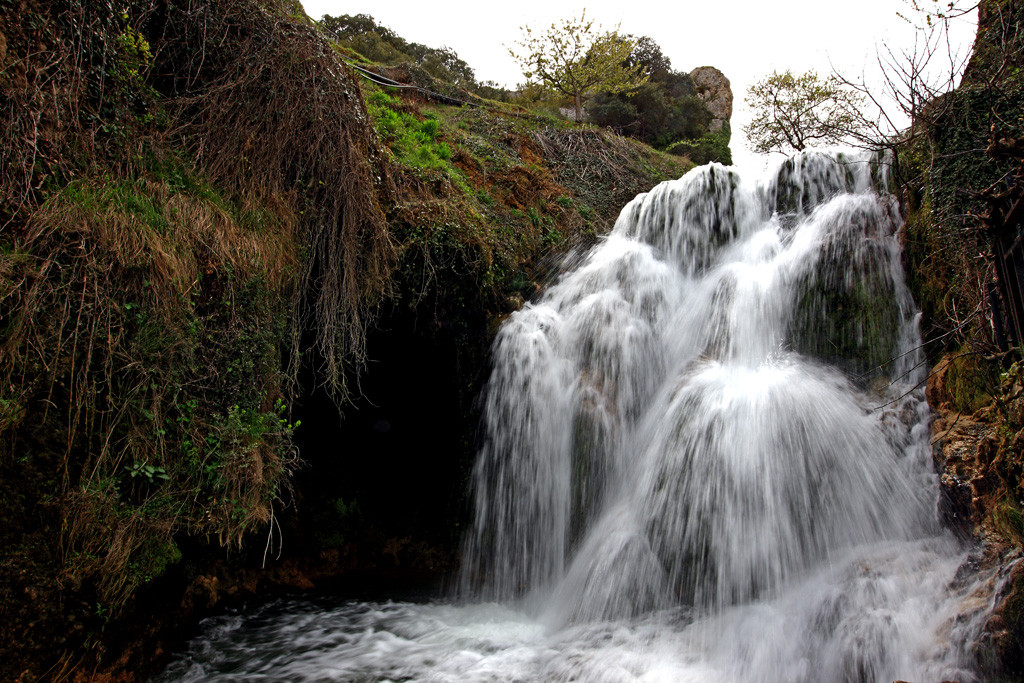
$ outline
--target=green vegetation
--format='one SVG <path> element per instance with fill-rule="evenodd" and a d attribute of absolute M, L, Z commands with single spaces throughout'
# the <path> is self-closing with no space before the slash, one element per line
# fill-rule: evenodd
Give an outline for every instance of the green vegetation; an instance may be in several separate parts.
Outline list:
<path fill-rule="evenodd" d="M 989 290 L 993 282 L 994 237 L 985 222 L 993 208 L 985 193 L 992 186 L 1009 192 L 1009 197 L 1019 196 L 1020 186 L 1009 182 L 1020 165 L 1020 150 L 1000 150 L 998 141 L 1022 139 L 1024 122 L 1019 114 L 1024 104 L 1024 86 L 1017 73 L 1021 38 L 1013 31 L 1021 13 L 1018 3 L 983 2 L 979 10 L 980 29 L 974 52 L 959 88 L 929 102 L 919 113 L 918 119 L 899 148 L 898 177 L 903 181 L 904 203 L 909 213 L 903 242 L 908 261 L 908 281 L 923 312 L 925 337 L 942 340 L 932 352 L 952 351 L 962 346 L 984 359 L 1000 352 L 992 333 Z M 960 13 L 959 7 L 939 7 L 925 1 L 914 5 L 928 9 L 937 22 L 947 12 Z"/>
<path fill-rule="evenodd" d="M 713 161 L 731 164 L 729 123 L 715 131 L 708 130 L 712 117 L 688 74 L 672 71 L 670 62 L 652 38 L 601 32 L 588 20 L 567 20 L 551 28 L 542 38 L 528 32 L 521 56 L 528 81 L 513 93 L 492 84 L 476 82 L 473 71 L 449 47 L 433 48 L 408 42 L 367 15 L 324 16 L 318 24 L 342 55 L 387 77 L 489 107 L 501 107 L 508 114 L 546 120 L 550 126 L 566 126 L 561 107 L 587 106 L 585 113 L 577 111 L 573 118 L 588 121 L 701 164 Z M 398 120 L 404 112 L 371 89 L 368 95 L 368 105 L 375 110 L 379 133 L 399 156 L 407 148 L 422 150 L 423 157 L 416 165 L 432 165 L 434 155 L 421 144 L 390 144 L 411 122 Z M 575 54 L 563 53 L 553 60 L 543 50 L 557 50 L 558 45 L 572 46 Z M 380 120 L 380 107 L 396 110 L 396 118 Z M 602 84 L 581 85 L 593 79 L 602 80 Z M 543 60 L 544 69 L 536 71 L 537 60 Z M 387 92 L 394 100 L 402 97 L 397 93 Z M 411 157 L 399 160 L 410 164 Z"/>
<path fill-rule="evenodd" d="M 571 99 L 576 121 L 583 121 L 583 98 L 592 94 L 621 92 L 641 86 L 648 79 L 642 64 L 629 62 L 638 41 L 613 31 L 601 31 L 592 20 L 586 20 L 585 11 L 577 18 L 570 18 L 554 23 L 541 35 L 535 35 L 530 26 L 523 27 L 524 37 L 518 44 L 520 50 L 510 49 L 510 53 L 522 68 L 528 83 L 536 82 L 543 88 L 563 95 Z"/>
<path fill-rule="evenodd" d="M 957 410 L 972 413 L 991 404 L 994 395 L 998 395 L 999 380 L 997 366 L 987 361 L 964 345 L 950 357 L 948 373 L 946 379 L 946 389 L 951 399 L 952 407 Z"/>
<path fill-rule="evenodd" d="M 760 153 L 802 151 L 809 146 L 837 144 L 857 134 L 863 127 L 863 118 L 860 112 L 864 100 L 860 94 L 845 86 L 834 76 L 822 78 L 812 71 L 797 76 L 787 70 L 783 73 L 774 72 L 764 79 L 750 86 L 746 100 L 747 105 L 754 113 L 754 119 L 743 129 L 754 151 Z"/>
<path fill-rule="evenodd" d="M 305 23 L 281 19 L 253 0 L 165 3 L 162 29 L 148 21 L 155 6 L 147 0 L 112 5 L 90 0 L 0 6 L 5 47 L 0 56 L 0 99 L 3 103 L 0 194 L 0 512 L 5 516 L 0 563 L 0 637 L 20 650 L 1 659 L 0 679 L 97 665 L 106 651 L 99 638 L 131 616 L 141 589 L 184 560 L 185 547 L 240 547 L 252 534 L 273 531 L 298 460 L 287 412 L 291 381 L 306 362 L 357 364 L 370 305 L 380 297 L 390 247 L 379 202 L 389 186 L 373 182 L 367 161 L 376 148 L 357 91 L 328 45 Z M 321 122 L 330 113 L 340 124 L 323 133 Z"/>
<path fill-rule="evenodd" d="M 731 164 L 731 152 L 728 147 L 731 131 L 727 122 L 717 131 L 710 131 L 713 116 L 697 93 L 693 80 L 689 74 L 674 71 L 669 60 L 651 38 L 626 36 L 634 42 L 634 48 L 626 62 L 640 67 L 648 76 L 647 81 L 637 87 L 618 93 L 599 93 L 589 101 L 587 111 L 590 120 L 599 125 L 607 127 L 673 154 L 687 157 L 697 165 L 714 161 Z"/>
<path fill-rule="evenodd" d="M 540 253 L 577 243 L 609 228 L 620 206 L 662 179 L 681 176 L 690 166 L 685 159 L 657 153 L 640 145 L 597 129 L 579 129 L 569 122 L 548 117 L 500 115 L 479 108 L 443 106 L 393 95 L 364 82 L 369 115 L 395 166 L 396 183 L 412 189 L 387 215 L 399 245 L 399 263 L 394 273 L 397 294 L 407 307 L 432 311 L 430 318 L 438 324 L 461 326 L 484 315 L 504 315 L 535 290 L 534 277 L 522 277 Z M 602 159 L 581 174 L 577 169 L 589 159 Z"/>
<path fill-rule="evenodd" d="M 695 164 L 702 165 L 707 163 L 716 162 L 728 165 L 732 164 L 731 151 L 729 147 L 729 143 L 731 136 L 731 127 L 727 122 L 720 131 L 707 133 L 695 139 L 682 139 L 671 144 L 665 149 L 668 153 L 688 158 Z"/>
<path fill-rule="evenodd" d="M 452 154 L 449 146 L 445 143 L 437 140 L 439 125 L 435 115 L 429 112 L 422 122 L 407 111 L 402 111 L 400 101 L 380 90 L 374 90 L 367 96 L 367 107 L 375 128 L 382 141 L 393 154 L 396 161 L 406 166 L 427 169 L 435 169 L 446 168 Z"/>
<path fill-rule="evenodd" d="M 69 421 L 62 465 L 52 473 L 68 487 L 68 574 L 78 581 L 95 576 L 102 602 L 115 615 L 138 582 L 121 578 L 160 536 L 170 545 L 170 536 L 182 527 L 219 536 L 224 543 L 239 543 L 245 530 L 270 518 L 272 504 L 294 458 L 289 445 L 291 428 L 274 420 L 269 428 L 264 407 L 283 382 L 280 341 L 288 330 L 281 293 L 294 275 L 295 254 L 287 221 L 257 233 L 240 227 L 214 202 L 174 191 L 155 177 L 132 181 L 75 181 L 40 208 L 31 221 L 26 245 L 35 258 L 14 272 L 21 284 L 10 293 L 14 314 L 2 348 L 6 385 L 16 393 L 18 403 L 33 407 L 8 436 L 17 448 L 29 448 L 63 418 Z M 40 405 L 56 396 L 64 408 L 51 412 Z M 77 301 L 76 309 L 50 307 L 63 301 Z M 118 552 L 102 550 L 107 542 L 116 544 Z M 222 405 L 235 406 L 219 416 Z M 75 429 L 80 420 L 89 430 Z"/>
<path fill-rule="evenodd" d="M 447 47 L 433 48 L 417 43 L 410 43 L 386 27 L 379 25 L 371 16 L 361 14 L 333 16 L 324 15 L 318 23 L 319 28 L 334 41 L 337 47 L 371 63 L 391 66 L 404 63 L 411 63 L 420 67 L 432 77 L 457 89 L 466 89 L 487 96 L 493 96 L 497 90 L 492 84 L 477 84 L 473 69 L 452 50 Z"/>

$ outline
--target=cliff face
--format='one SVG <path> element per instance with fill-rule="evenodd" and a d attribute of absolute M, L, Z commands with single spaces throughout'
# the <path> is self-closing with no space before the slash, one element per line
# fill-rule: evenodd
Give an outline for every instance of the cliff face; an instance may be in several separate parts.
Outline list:
<path fill-rule="evenodd" d="M 450 566 L 472 445 L 473 407 L 494 325 L 533 292 L 548 260 L 609 227 L 621 204 L 664 178 L 681 176 L 690 163 L 598 130 L 580 130 L 515 109 L 454 108 L 361 85 L 297 5 L 253 0 L 132 1 L 114 6 L 102 0 L 0 2 L 0 453 L 0 643 L 0 678 L 32 680 L 50 671 L 144 671 L 169 627 L 223 598 L 275 582 L 308 587 L 313 579 L 366 570 L 434 575 Z M 423 437 L 440 432 L 436 448 L 450 455 L 436 462 L 424 457 Z"/>
<path fill-rule="evenodd" d="M 904 235 L 909 280 L 924 314 L 923 329 L 935 364 L 929 380 L 928 399 L 938 416 L 933 426 L 936 464 L 943 485 L 939 511 L 950 526 L 980 545 L 976 563 L 1000 568 L 996 608 L 974 653 L 986 680 L 1018 680 L 1024 672 L 1024 619 L 1020 608 L 1024 597 L 1023 568 L 1017 563 L 1024 538 L 1021 509 L 1024 496 L 1024 420 L 1021 413 L 1020 338 L 1017 325 L 1022 313 L 1015 291 L 1017 260 L 1009 246 L 1020 239 L 1020 223 L 1012 211 L 1024 195 L 1021 110 L 1024 105 L 1024 84 L 1019 77 L 1024 3 L 992 0 L 980 3 L 978 34 L 968 68 L 958 89 L 925 106 L 900 154 L 911 188 L 906 203 L 910 210 Z"/>

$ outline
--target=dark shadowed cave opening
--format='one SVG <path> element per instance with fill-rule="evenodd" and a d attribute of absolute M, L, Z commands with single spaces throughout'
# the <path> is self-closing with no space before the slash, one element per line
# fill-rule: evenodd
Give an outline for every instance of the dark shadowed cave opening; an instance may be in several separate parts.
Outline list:
<path fill-rule="evenodd" d="M 384 314 L 367 338 L 369 361 L 350 404 L 338 408 L 323 388 L 314 388 L 312 371 L 306 372 L 293 417 L 302 422 L 294 435 L 304 464 L 296 474 L 294 485 L 294 539 L 285 538 L 286 545 L 297 542 L 305 554 L 337 550 L 346 569 L 375 573 L 440 577 L 453 569 L 467 508 L 468 475 L 473 461 L 477 420 L 476 399 L 485 373 L 486 341 L 482 325 L 456 325 L 433 320 L 425 324 L 411 308 L 396 306 Z"/>

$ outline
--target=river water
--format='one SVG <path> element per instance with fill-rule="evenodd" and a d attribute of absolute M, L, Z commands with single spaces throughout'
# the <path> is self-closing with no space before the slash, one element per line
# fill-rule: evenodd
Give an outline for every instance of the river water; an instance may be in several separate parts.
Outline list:
<path fill-rule="evenodd" d="M 885 191 L 887 166 L 872 156 L 815 153 L 791 158 L 766 180 L 746 180 L 734 169 L 711 164 L 653 189 L 624 208 L 612 233 L 589 251 L 568 257 L 562 274 L 541 296 L 505 321 L 493 346 L 493 371 L 485 393 L 482 445 L 473 477 L 474 516 L 455 596 L 443 602 L 282 601 L 213 619 L 158 680 L 501 681 L 972 681 L 970 648 L 987 607 L 983 578 L 960 570 L 967 553 L 936 521 L 937 482 L 932 465 L 917 311 L 902 278 L 896 200 Z"/>

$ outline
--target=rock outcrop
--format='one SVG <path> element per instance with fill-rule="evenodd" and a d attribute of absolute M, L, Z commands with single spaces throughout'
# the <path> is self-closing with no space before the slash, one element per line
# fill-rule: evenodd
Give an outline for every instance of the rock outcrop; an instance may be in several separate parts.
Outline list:
<path fill-rule="evenodd" d="M 953 532 L 973 544 L 975 549 L 963 568 L 964 572 L 993 577 L 976 591 L 983 604 L 965 604 L 960 620 L 972 619 L 978 611 L 987 611 L 979 638 L 973 650 L 976 665 L 987 681 L 1018 680 L 1024 668 L 1024 563 L 1020 563 L 1024 525 L 1020 511 L 1021 473 L 1024 461 L 1024 365 L 1015 363 L 1005 372 L 991 404 L 970 413 L 958 411 L 949 386 L 955 358 L 947 354 L 935 367 L 928 380 L 927 400 L 937 414 L 931 428 L 936 468 L 940 478 L 939 517 Z"/>
<path fill-rule="evenodd" d="M 733 109 L 733 94 L 731 89 L 730 82 L 720 70 L 711 66 L 703 66 L 693 70 L 689 74 L 696 88 L 697 93 L 714 117 L 709 127 L 710 132 L 718 132 L 730 120 Z"/>

